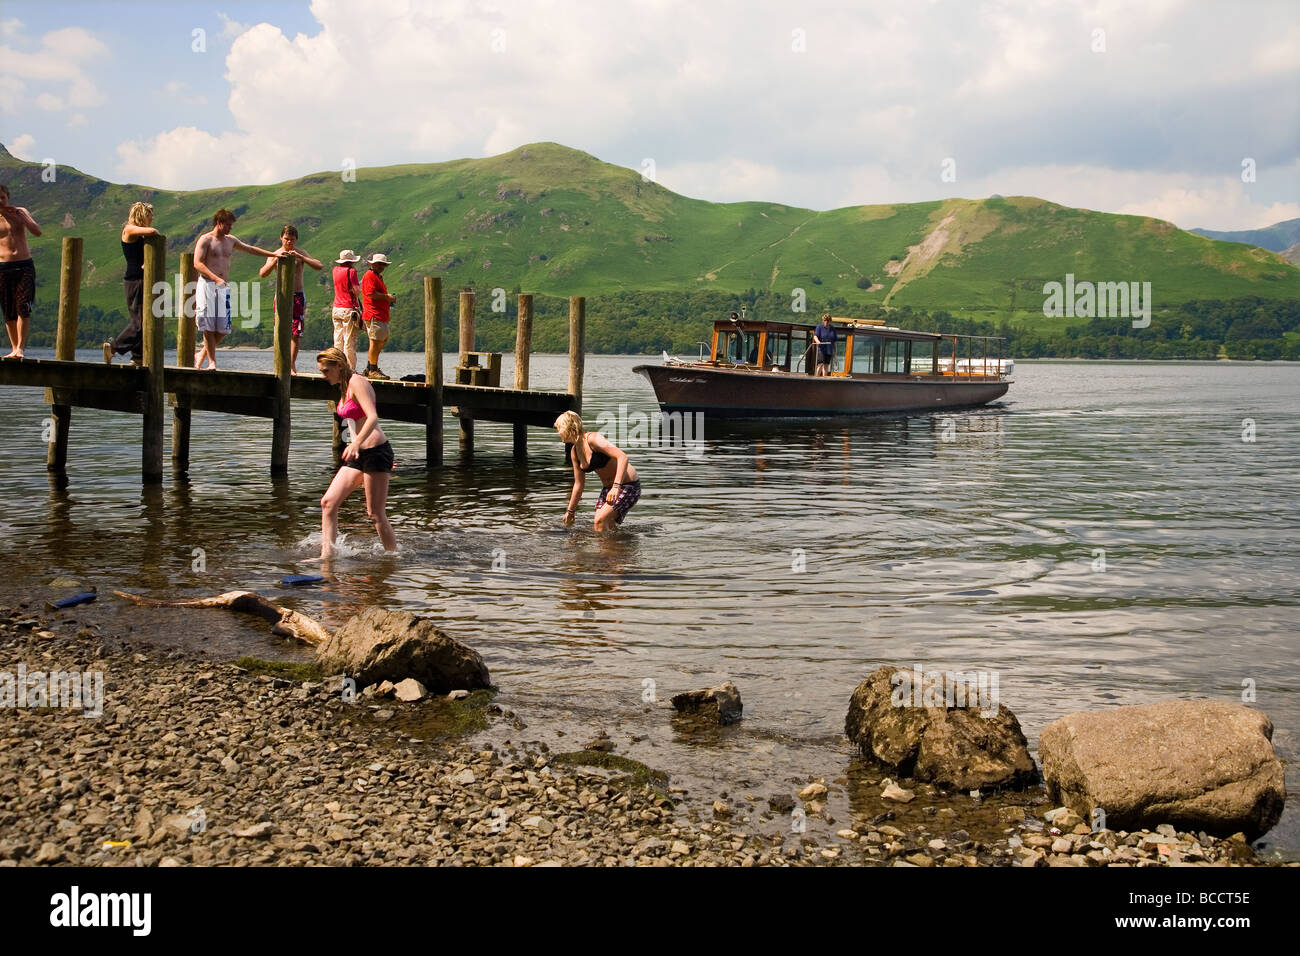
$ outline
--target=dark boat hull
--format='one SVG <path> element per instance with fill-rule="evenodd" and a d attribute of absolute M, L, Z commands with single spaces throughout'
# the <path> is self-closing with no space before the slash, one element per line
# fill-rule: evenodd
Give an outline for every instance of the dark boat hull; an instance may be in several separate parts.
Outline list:
<path fill-rule="evenodd" d="M 981 406 L 1007 393 L 1010 382 L 1002 380 L 964 381 L 950 378 L 877 376 L 869 378 L 843 378 L 717 369 L 694 366 L 644 365 L 633 368 L 651 383 L 663 412 L 700 412 L 711 418 L 814 418 L 859 415 L 886 412 Z"/>

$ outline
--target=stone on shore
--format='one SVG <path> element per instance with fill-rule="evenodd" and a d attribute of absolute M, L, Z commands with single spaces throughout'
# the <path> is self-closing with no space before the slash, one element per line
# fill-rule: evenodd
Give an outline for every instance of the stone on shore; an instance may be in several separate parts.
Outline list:
<path fill-rule="evenodd" d="M 888 781 L 883 785 L 881 795 L 882 799 L 903 803 L 909 803 L 916 798 L 914 792 L 900 787 L 892 781 Z"/>
<path fill-rule="evenodd" d="M 421 700 L 430 694 L 424 685 L 414 678 L 408 678 L 397 683 L 394 687 L 394 695 L 398 701 L 412 702 Z"/>
<path fill-rule="evenodd" d="M 1039 777 L 1015 714 L 999 702 L 994 713 L 987 700 L 965 699 L 966 706 L 944 706 L 948 678 L 938 673 L 920 675 L 911 670 L 882 665 L 854 690 L 845 722 L 845 734 L 862 752 L 904 776 L 967 792 L 987 787 L 1023 788 L 1034 784 Z M 931 680 L 944 683 L 932 697 L 912 694 L 912 690 Z M 935 699 L 940 706 L 911 706 L 916 699 Z"/>
<path fill-rule="evenodd" d="M 1107 828 L 1132 830 L 1167 823 L 1186 829 L 1227 836 L 1240 830 L 1252 839 L 1268 831 L 1280 818 L 1286 797 L 1283 768 L 1271 744 L 1273 726 L 1266 714 L 1238 704 L 1211 700 L 1171 700 L 1152 704 L 1070 714 L 1046 726 L 1040 738 L 1039 753 L 1050 798 L 1070 808 L 1087 821 L 1098 806 L 1104 811 Z"/>
<path fill-rule="evenodd" d="M 809 784 L 799 791 L 798 795 L 801 799 L 806 801 L 818 798 L 827 794 L 827 787 L 819 781 Z"/>
<path fill-rule="evenodd" d="M 672 705 L 680 713 L 695 714 L 716 719 L 717 724 L 727 725 L 738 721 L 742 718 L 743 707 L 740 695 L 734 683 L 728 681 L 720 685 L 706 690 L 692 691 L 676 695 L 671 698 Z"/>
<path fill-rule="evenodd" d="M 395 684 L 412 677 L 432 693 L 445 694 L 454 689 L 490 687 L 489 671 L 478 653 L 437 629 L 433 622 L 408 613 L 369 607 L 343 625 L 317 651 L 317 661 L 325 673 L 341 673 L 352 678 L 362 687 L 388 680 Z"/>

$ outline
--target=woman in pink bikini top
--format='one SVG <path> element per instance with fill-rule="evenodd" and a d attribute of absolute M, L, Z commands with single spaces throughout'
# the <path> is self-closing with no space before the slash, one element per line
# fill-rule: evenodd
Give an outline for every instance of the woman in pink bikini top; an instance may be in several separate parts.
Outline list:
<path fill-rule="evenodd" d="M 343 502 L 357 487 L 364 486 L 368 513 L 386 550 L 397 551 L 396 538 L 385 512 L 390 475 L 394 467 L 393 449 L 379 425 L 374 387 L 368 379 L 354 373 L 341 349 L 333 347 L 320 352 L 317 357 L 318 367 L 327 382 L 340 388 L 340 398 L 334 413 L 347 424 L 351 439 L 342 454 L 342 463 L 322 501 L 322 559 L 332 554 L 338 531 L 338 511 Z"/>

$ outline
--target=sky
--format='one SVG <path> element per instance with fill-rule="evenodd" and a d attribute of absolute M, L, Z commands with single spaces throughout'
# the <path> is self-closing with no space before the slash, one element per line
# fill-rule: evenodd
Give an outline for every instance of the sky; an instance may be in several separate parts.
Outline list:
<path fill-rule="evenodd" d="M 1184 228 L 1249 229 L 1300 216 L 1300 4 L 1293 0 L 952 0 L 801 2 L 762 0 L 515 0 L 244 2 L 5 0 L 0 6 L 0 142 L 21 159 L 69 165 L 106 180 L 180 189 L 271 183 L 326 170 L 491 156 L 531 142 L 555 141 L 644 173 L 675 192 L 710 201 L 767 201 L 814 209 L 993 195 L 1034 195 L 1065 205 L 1166 219 Z"/>

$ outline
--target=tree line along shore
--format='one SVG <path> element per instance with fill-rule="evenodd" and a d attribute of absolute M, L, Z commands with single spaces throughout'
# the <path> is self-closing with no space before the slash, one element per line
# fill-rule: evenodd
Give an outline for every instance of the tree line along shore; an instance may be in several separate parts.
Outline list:
<path fill-rule="evenodd" d="M 587 351 L 599 354 L 657 354 L 664 350 L 687 358 L 698 354 L 699 342 L 708 337 L 712 320 L 743 305 L 752 317 L 812 323 L 821 311 L 883 319 L 897 327 L 954 334 L 1005 336 L 1009 354 L 1016 358 L 1149 359 L 1162 360 L 1300 360 L 1300 300 L 1248 296 L 1225 300 L 1193 300 L 1152 314 L 1148 328 L 1136 328 L 1125 318 L 1086 318 L 1066 327 L 1048 326 L 1031 314 L 1008 318 L 989 313 L 885 307 L 837 298 L 826 299 L 804 313 L 792 313 L 788 296 L 752 290 L 740 295 L 711 292 L 629 292 L 587 298 Z M 515 344 L 514 290 L 495 299 L 505 303 L 505 311 L 492 311 L 493 289 L 478 289 L 477 345 L 483 350 L 509 352 Z M 568 346 L 568 299 L 538 294 L 534 296 L 533 348 L 541 352 L 564 352 Z M 319 349 L 332 345 L 328 275 L 307 288 L 308 314 L 302 340 L 305 349 Z M 86 342 L 115 336 L 126 320 L 123 313 L 91 305 L 81 307 L 79 324 Z M 395 308 L 388 350 L 421 352 L 424 345 L 423 321 Z M 246 329 L 237 320 L 226 346 L 271 347 L 272 323 L 268 320 Z M 53 347 L 55 336 L 53 319 L 38 308 L 29 343 L 36 347 Z M 444 342 L 455 339 L 453 316 L 444 322 Z M 169 349 L 174 347 L 175 328 L 165 329 Z"/>

